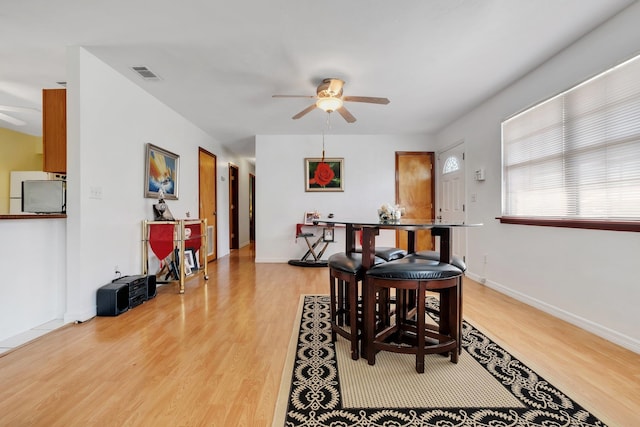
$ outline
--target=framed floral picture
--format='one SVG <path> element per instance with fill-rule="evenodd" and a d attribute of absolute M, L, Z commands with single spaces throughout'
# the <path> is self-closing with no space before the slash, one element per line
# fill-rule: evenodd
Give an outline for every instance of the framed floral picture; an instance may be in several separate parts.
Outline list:
<path fill-rule="evenodd" d="M 146 147 L 145 172 L 145 197 L 150 198 L 158 198 L 161 193 L 164 199 L 178 199 L 179 156 L 161 148 L 148 143 Z"/>
<path fill-rule="evenodd" d="M 344 191 L 344 158 L 305 158 L 305 191 L 310 192 Z"/>

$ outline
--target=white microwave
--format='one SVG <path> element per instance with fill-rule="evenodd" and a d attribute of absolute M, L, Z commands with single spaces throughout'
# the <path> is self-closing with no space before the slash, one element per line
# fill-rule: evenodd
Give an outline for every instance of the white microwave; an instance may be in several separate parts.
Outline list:
<path fill-rule="evenodd" d="M 62 180 L 26 180 L 22 182 L 22 211 L 26 213 L 39 213 L 44 214 L 65 213 L 66 209 L 66 181 Z"/>

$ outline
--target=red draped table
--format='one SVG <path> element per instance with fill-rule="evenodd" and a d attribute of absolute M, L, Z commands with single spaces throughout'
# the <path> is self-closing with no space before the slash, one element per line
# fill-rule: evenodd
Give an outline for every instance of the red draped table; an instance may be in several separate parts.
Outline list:
<path fill-rule="evenodd" d="M 173 266 L 179 281 L 179 292 L 184 294 L 185 266 L 185 249 L 199 250 L 202 258 L 200 264 L 205 280 L 209 279 L 206 258 L 207 246 L 207 219 L 185 219 L 172 221 L 143 221 L 142 253 L 143 257 L 143 274 L 148 274 L 148 267 L 149 249 L 162 263 L 174 253 Z"/>

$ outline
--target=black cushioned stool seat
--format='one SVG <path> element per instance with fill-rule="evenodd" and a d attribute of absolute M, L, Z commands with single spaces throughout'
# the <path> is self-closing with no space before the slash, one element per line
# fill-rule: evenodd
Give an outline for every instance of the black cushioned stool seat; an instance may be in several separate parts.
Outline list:
<path fill-rule="evenodd" d="M 416 354 L 416 372 L 424 373 L 424 354 L 450 354 L 451 362 L 458 363 L 459 319 L 459 291 L 458 280 L 462 275 L 462 271 L 453 265 L 414 256 L 408 256 L 401 259 L 376 265 L 366 272 L 366 289 L 364 305 L 367 332 L 366 341 L 367 360 L 370 365 L 374 365 L 377 351 L 387 351 L 412 354 Z M 426 324 L 426 291 L 435 291 L 440 293 L 440 317 L 438 326 Z M 375 315 L 376 309 L 382 313 L 385 309 L 385 301 L 391 290 L 395 290 L 396 296 L 395 321 L 387 324 L 383 322 L 376 323 Z M 410 294 L 415 295 L 415 303 L 410 302 Z"/>
<path fill-rule="evenodd" d="M 375 247 L 375 256 L 381 258 L 385 261 L 391 261 L 403 258 L 407 255 L 407 251 L 403 249 L 394 247 Z M 358 249 L 354 252 L 360 253 L 362 249 Z"/>
<path fill-rule="evenodd" d="M 423 251 L 419 251 L 410 255 L 413 256 L 424 258 L 429 260 L 440 261 L 440 252 L 434 251 L 425 250 Z M 463 259 L 456 255 L 453 255 L 449 263 L 460 269 L 463 272 L 465 272 L 467 268 L 466 264 Z"/>
<path fill-rule="evenodd" d="M 328 266 L 330 270 L 330 309 L 332 336 L 333 343 L 339 334 L 351 342 L 351 357 L 356 361 L 359 357 L 358 342 L 361 336 L 361 320 L 358 315 L 359 283 L 364 279 L 364 271 L 362 267 L 362 255 L 358 253 L 349 254 L 342 252 L 330 256 L 328 260 Z M 374 264 L 384 263 L 384 259 L 375 257 Z"/>

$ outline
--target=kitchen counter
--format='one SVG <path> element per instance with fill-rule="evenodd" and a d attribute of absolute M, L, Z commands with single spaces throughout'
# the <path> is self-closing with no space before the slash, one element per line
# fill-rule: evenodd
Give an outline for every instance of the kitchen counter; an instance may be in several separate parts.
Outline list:
<path fill-rule="evenodd" d="M 61 218 L 65 218 L 68 216 L 65 214 L 0 214 L 0 220 L 24 219 L 50 219 Z"/>

